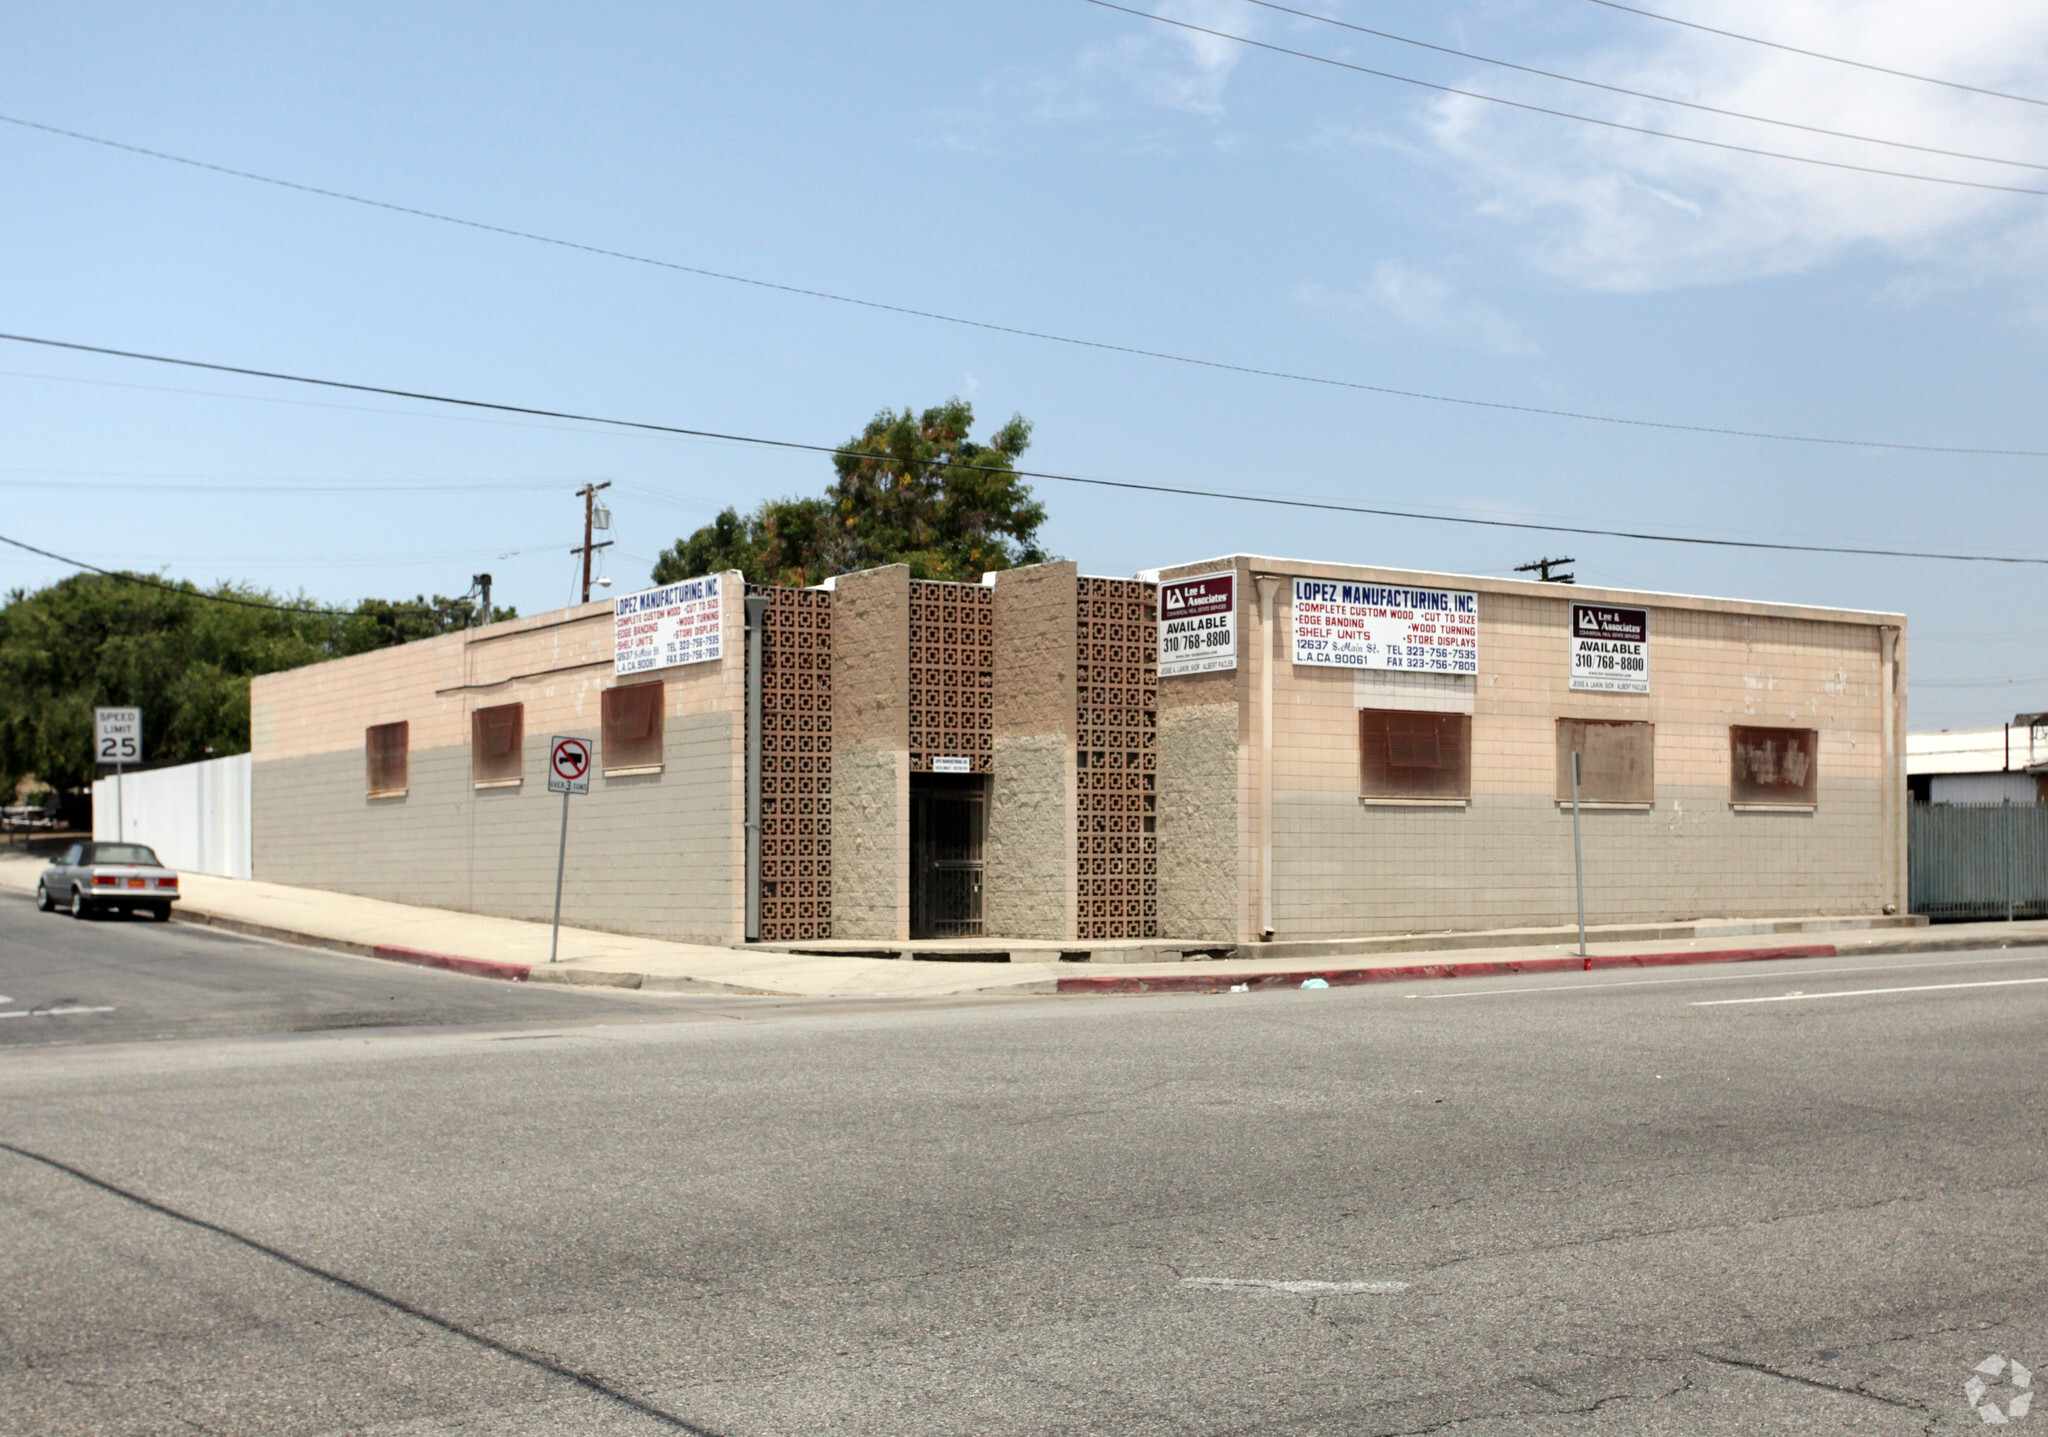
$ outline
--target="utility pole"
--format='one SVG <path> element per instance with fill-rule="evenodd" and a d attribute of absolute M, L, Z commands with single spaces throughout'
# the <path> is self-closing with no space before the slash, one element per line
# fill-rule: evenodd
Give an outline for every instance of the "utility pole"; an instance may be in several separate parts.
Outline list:
<path fill-rule="evenodd" d="M 612 486 L 609 480 L 601 483 L 588 483 L 578 492 L 584 498 L 584 540 L 580 548 L 572 548 L 571 553 L 582 555 L 581 603 L 589 603 L 592 580 L 592 556 L 595 550 L 610 547 L 613 541 L 593 544 L 593 529 L 610 530 L 610 511 L 596 504 L 595 497 L 598 492 Z"/>
<path fill-rule="evenodd" d="M 1514 573 L 1537 573 L 1541 582 L 1575 584 L 1575 577 L 1568 573 L 1552 574 L 1552 568 L 1572 564 L 1577 561 L 1571 557 L 1555 558 L 1546 557 L 1532 563 L 1514 567 Z"/>

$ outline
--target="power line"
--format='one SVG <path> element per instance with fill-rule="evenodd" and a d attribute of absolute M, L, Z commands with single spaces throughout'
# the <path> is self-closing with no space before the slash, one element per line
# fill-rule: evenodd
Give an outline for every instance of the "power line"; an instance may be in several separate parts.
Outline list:
<path fill-rule="evenodd" d="M 1350 23 L 1266 0 L 1243 0 L 1252 5 L 1404 45 L 1548 79 L 1704 113 L 1763 124 L 1829 137 L 1996 165 L 2048 172 L 2048 165 L 1955 151 L 1932 146 L 1845 132 L 1650 93 L 1485 56 Z"/>
<path fill-rule="evenodd" d="M 1285 47 L 1114 3 L 1110 0 L 1084 0 L 1090 4 L 1156 23 L 1352 72 L 1442 93 L 1614 130 L 1731 152 L 1859 173 L 2011 194 L 2048 196 L 2048 190 L 1901 171 L 1775 151 L 1664 131 L 1542 106 L 1419 79 Z"/>
<path fill-rule="evenodd" d="M 2048 566 L 2048 558 L 1906 550 L 1701 537 L 1441 514 L 1342 504 L 1336 502 L 1242 493 L 982 465 L 954 464 L 939 467 L 1138 492 L 1167 494 L 1308 510 L 1473 526 L 1736 549 Z M 844 447 L 705 430 L 646 421 L 604 417 L 293 374 L 51 339 L 0 333 L 0 340 L 272 380 L 471 408 L 832 456 L 873 457 Z"/>
<path fill-rule="evenodd" d="M 787 294 L 989 332 L 1216 371 L 1420 401 L 1642 429 L 1792 443 L 1996 457 L 2048 457 L 2048 452 L 1947 445 L 1930 445 L 1744 430 L 1730 427 L 1651 420 L 1418 391 L 1198 357 L 984 321 L 697 267 L 407 206 L 237 169 L 1 114 L 0 122 L 219 174 L 381 210 L 665 270 Z"/>
<path fill-rule="evenodd" d="M 1713 27 L 1638 8 L 1612 0 L 1590 0 L 1595 4 L 1614 10 L 1743 42 L 1855 68 L 1971 93 L 2033 105 L 2048 107 L 2048 100 L 2039 99 L 1885 67 Z"/>

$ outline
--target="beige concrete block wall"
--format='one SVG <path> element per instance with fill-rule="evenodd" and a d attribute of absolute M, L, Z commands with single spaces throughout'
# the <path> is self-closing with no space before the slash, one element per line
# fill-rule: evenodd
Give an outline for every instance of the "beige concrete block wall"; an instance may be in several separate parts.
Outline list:
<path fill-rule="evenodd" d="M 1069 939 L 1078 932 L 1078 878 L 1074 734 L 1076 723 L 1077 566 L 1068 560 L 998 572 L 994 583 L 993 776 L 985 834 L 984 931 L 992 936 Z"/>
<path fill-rule="evenodd" d="M 1898 899 L 1884 711 L 1895 703 L 1882 662 L 1881 626 L 1898 617 L 1585 589 L 1562 594 L 1545 586 L 1255 559 L 1246 568 L 1280 575 L 1397 582 L 1480 591 L 1480 670 L 1474 694 L 1472 800 L 1465 808 L 1380 807 L 1359 801 L 1358 707 L 1444 707 L 1447 700 L 1390 700 L 1383 684 L 1363 684 L 1352 671 L 1291 665 L 1287 585 L 1281 586 L 1275 626 L 1274 927 L 1281 938 L 1568 923 L 1573 915 L 1570 815 L 1554 802 L 1556 718 L 1640 718 L 1655 723 L 1656 804 L 1649 812 L 1597 811 L 1583 815 L 1589 922 L 1873 912 Z M 1736 812 L 1729 803 L 1729 725 L 1789 725 L 1819 730 L 1820 801 L 1813 812 Z M 1566 606 L 1575 598 L 1650 607 L 1651 695 L 1636 697 L 1569 690 Z M 1245 812 L 1257 815 L 1256 606 L 1243 610 L 1237 686 L 1249 756 Z M 1242 936 L 1256 932 L 1258 833 L 1240 847 Z"/>
<path fill-rule="evenodd" d="M 833 933 L 836 938 L 899 940 L 909 937 L 909 622 L 910 570 L 897 565 L 838 577 L 834 582 L 833 633 Z"/>
<path fill-rule="evenodd" d="M 521 619 L 257 679 L 252 687 L 252 798 L 256 878 L 504 916 L 545 919 L 551 913 L 562 798 L 546 792 L 546 743 L 554 733 L 600 737 L 600 692 L 613 684 L 609 602 Z M 664 765 L 661 773 L 593 778 L 590 795 L 572 797 L 564 894 L 565 923 L 696 941 L 737 942 L 743 918 L 743 617 L 739 576 L 722 575 L 724 659 L 650 674 L 664 681 Z M 470 713 L 508 701 L 524 704 L 523 781 L 516 787 L 475 788 L 470 773 Z M 408 790 L 400 798 L 367 798 L 363 730 L 371 724 L 409 722 Z"/>

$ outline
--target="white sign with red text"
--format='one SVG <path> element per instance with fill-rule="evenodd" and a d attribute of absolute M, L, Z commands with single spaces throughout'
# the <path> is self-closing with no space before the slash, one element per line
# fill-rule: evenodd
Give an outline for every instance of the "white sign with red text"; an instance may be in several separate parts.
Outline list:
<path fill-rule="evenodd" d="M 1477 594 L 1472 592 L 1399 587 L 1382 584 L 1296 578 L 1293 582 L 1292 624 L 1294 664 L 1476 675 L 1478 667 Z"/>
<path fill-rule="evenodd" d="M 615 675 L 621 676 L 722 658 L 721 586 L 719 576 L 713 575 L 617 597 L 614 604 Z"/>

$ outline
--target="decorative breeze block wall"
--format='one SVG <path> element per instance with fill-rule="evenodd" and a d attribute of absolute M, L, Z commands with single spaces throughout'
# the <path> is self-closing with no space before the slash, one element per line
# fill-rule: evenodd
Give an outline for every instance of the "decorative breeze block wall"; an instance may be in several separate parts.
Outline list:
<path fill-rule="evenodd" d="M 1155 804 L 1157 724 L 1157 589 L 1144 582 L 1082 577 L 1078 580 L 1077 629 L 1076 805 L 1078 832 L 1078 937 L 1088 939 L 1157 937 Z"/>
<path fill-rule="evenodd" d="M 832 593 L 821 590 L 749 586 L 748 593 L 770 599 L 763 616 L 760 907 L 759 937 L 763 941 L 811 940 L 831 937 Z"/>
<path fill-rule="evenodd" d="M 986 774 L 992 767 L 993 590 L 983 585 L 933 581 L 910 582 L 909 651 L 909 736 L 910 772 L 932 772 L 934 757 L 967 758 L 969 773 Z"/>

